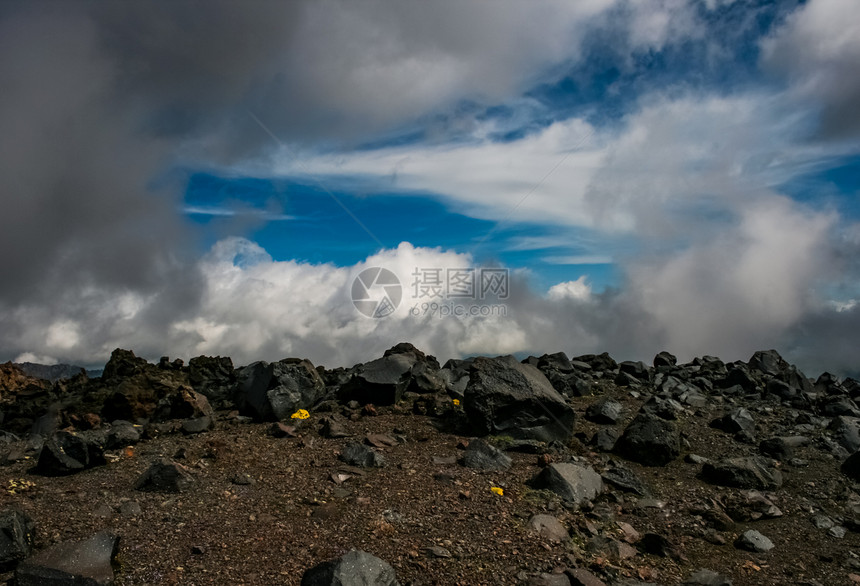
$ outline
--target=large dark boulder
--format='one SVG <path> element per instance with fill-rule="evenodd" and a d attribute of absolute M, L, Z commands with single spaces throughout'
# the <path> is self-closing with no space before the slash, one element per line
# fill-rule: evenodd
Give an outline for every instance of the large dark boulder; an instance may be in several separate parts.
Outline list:
<path fill-rule="evenodd" d="M 702 469 L 702 477 L 705 481 L 716 485 L 746 489 L 771 490 L 779 488 L 783 481 L 781 472 L 771 467 L 766 459 L 759 457 L 738 457 L 725 459 L 717 462 L 706 462 Z"/>
<path fill-rule="evenodd" d="M 151 418 L 162 399 L 183 389 L 190 389 L 187 373 L 180 369 L 165 369 L 149 363 L 145 359 L 137 357 L 130 351 L 118 349 L 112 353 L 111 358 L 106 365 L 101 379 L 96 379 L 88 390 L 88 400 L 94 403 L 100 411 L 101 420 L 110 421 L 119 419 L 133 421 Z"/>
<path fill-rule="evenodd" d="M 219 357 L 200 356 L 190 359 L 189 364 L 189 382 L 195 391 L 205 396 L 216 409 L 228 408 L 232 406 L 233 393 L 236 386 L 236 373 L 230 357 Z"/>
<path fill-rule="evenodd" d="M 503 435 L 518 439 L 534 439 L 544 441 L 558 440 L 567 441 L 573 432 L 575 413 L 565 400 L 552 386 L 545 376 L 535 367 L 521 363 L 511 356 L 496 358 L 476 358 L 472 364 L 469 383 L 464 394 L 464 404 L 465 412 L 477 435 Z"/>
<path fill-rule="evenodd" d="M 0 515 L 0 571 L 4 571 L 19 561 L 29 556 L 33 548 L 35 525 L 32 519 L 22 511 L 13 508 L 4 510 Z"/>
<path fill-rule="evenodd" d="M 450 373 L 443 374 L 435 357 L 426 355 L 409 343 L 401 343 L 386 351 L 383 357 L 355 367 L 349 380 L 342 385 L 339 392 L 339 398 L 343 401 L 355 400 L 363 404 L 390 405 L 399 402 L 404 392 L 413 392 L 423 394 L 440 392 L 444 390 L 450 381 Z"/>
<path fill-rule="evenodd" d="M 199 429 L 209 429 L 214 426 L 215 416 L 214 411 L 205 396 L 188 388 L 182 388 L 176 392 L 169 395 L 160 401 L 154 414 L 154 420 L 159 421 L 167 421 L 173 419 L 182 419 L 196 422 Z"/>
<path fill-rule="evenodd" d="M 110 586 L 115 584 L 114 566 L 119 547 L 119 537 L 108 533 L 99 533 L 86 540 L 75 542 L 61 542 L 30 557 L 19 565 L 15 574 L 17 586 Z"/>
<path fill-rule="evenodd" d="M 299 409 L 309 409 L 325 397 L 325 383 L 317 370 L 309 360 L 289 358 L 273 363 L 257 362 L 237 370 L 238 386 L 236 402 L 241 412 L 254 418 L 259 421 L 273 421 L 287 419 Z"/>
<path fill-rule="evenodd" d="M 614 451 L 623 457 L 647 466 L 664 466 L 680 455 L 680 436 L 677 427 L 671 422 L 651 413 L 643 412 L 636 416 L 626 429 L 615 445 Z"/>
<path fill-rule="evenodd" d="M 386 562 L 368 553 L 357 550 L 351 550 L 342 557 L 322 563 L 306 571 L 301 579 L 301 586 L 400 586 L 396 578 L 395 570 Z"/>
<path fill-rule="evenodd" d="M 73 474 L 94 466 L 105 464 L 104 451 L 104 445 L 99 436 L 91 435 L 75 434 L 65 431 L 57 431 L 48 438 L 40 453 L 35 471 L 40 474 L 47 476 L 59 476 Z"/>

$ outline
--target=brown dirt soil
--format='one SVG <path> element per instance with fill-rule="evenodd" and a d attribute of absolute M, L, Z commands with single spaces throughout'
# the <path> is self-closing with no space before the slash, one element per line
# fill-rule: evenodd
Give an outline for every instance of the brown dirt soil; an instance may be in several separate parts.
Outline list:
<path fill-rule="evenodd" d="M 850 561 L 860 552 L 860 535 L 850 532 L 842 539 L 831 538 L 810 523 L 809 501 L 842 497 L 849 485 L 834 459 L 811 447 L 797 454 L 809 460 L 809 467 L 789 469 L 784 488 L 769 494 L 784 513 L 784 517 L 741 524 L 719 534 L 728 542 L 717 546 L 703 539 L 708 523 L 688 511 L 693 506 L 740 491 L 711 486 L 696 478 L 700 467 L 680 458 L 662 468 L 647 468 L 628 463 L 665 507 L 642 507 L 638 496 L 609 489 L 584 511 L 565 508 L 553 494 L 528 488 L 525 483 L 540 470 L 536 454 L 510 453 L 514 466 L 506 472 L 476 472 L 457 463 L 436 464 L 433 458 L 458 458 L 463 437 L 439 431 L 431 418 L 408 414 L 397 408 L 381 408 L 378 416 L 363 416 L 344 424 L 354 438 L 328 439 L 318 436 L 315 413 L 300 429 L 301 437 L 276 439 L 268 433 L 270 424 L 239 424 L 223 417 L 214 431 L 188 437 L 175 434 L 141 442 L 131 455 L 119 451 L 117 461 L 69 477 L 49 478 L 30 474 L 32 459 L 0 468 L 0 509 L 15 504 L 36 519 L 38 549 L 60 541 L 85 538 L 104 528 L 121 536 L 118 581 L 120 585 L 299 584 L 304 570 L 356 547 L 390 562 L 402 584 L 477 585 L 524 584 L 527 576 L 576 567 L 586 567 L 609 583 L 623 583 L 625 579 L 676 585 L 702 567 L 728 574 L 736 584 L 850 584 Z M 589 550 L 586 543 L 595 534 L 620 537 L 617 521 L 627 522 L 641 534 L 651 531 L 669 536 L 682 555 L 676 559 L 640 553 L 623 562 Z M 158 455 L 174 457 L 180 450 L 196 479 L 194 487 L 178 495 L 134 491 L 134 482 Z M 384 468 L 345 472 L 351 476 L 339 487 L 330 476 L 345 467 L 337 455 L 349 440 L 363 440 L 367 433 L 403 435 L 407 442 L 379 449 L 388 461 Z M 739 444 L 727 435 L 708 428 L 706 415 L 691 416 L 682 427 L 690 444 L 686 451 L 708 456 L 739 453 Z M 525 528 L 530 515 L 542 512 L 553 514 L 571 529 L 572 539 L 560 544 L 548 542 Z M 734 538 L 746 528 L 759 529 L 777 545 L 767 554 L 754 554 L 733 548 Z M 582 438 L 589 437 L 600 427 L 581 418 L 586 406 L 597 398 L 574 399 L 580 417 L 576 427 Z M 592 452 L 574 440 L 571 450 L 602 471 L 611 456 Z M 140 515 L 122 514 L 120 507 L 130 501 L 140 504 Z M 10 491 L 10 481 L 34 481 L 34 487 Z M 450 558 L 433 556 L 426 549 L 438 545 L 452 554 Z M 231 478 L 246 473 L 256 482 L 237 486 Z M 627 398 L 627 422 L 639 405 Z M 503 497 L 491 492 L 492 486 L 503 488 Z"/>

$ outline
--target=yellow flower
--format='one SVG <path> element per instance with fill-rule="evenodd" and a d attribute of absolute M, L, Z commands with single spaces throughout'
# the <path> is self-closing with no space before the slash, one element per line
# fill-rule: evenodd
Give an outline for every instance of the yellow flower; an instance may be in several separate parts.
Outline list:
<path fill-rule="evenodd" d="M 453 399 L 453 403 L 455 407 L 461 406 L 460 405 L 460 400 L 458 399 Z"/>
<path fill-rule="evenodd" d="M 311 416 L 310 415 L 308 411 L 304 409 L 299 409 L 299 410 L 291 415 L 292 420 L 293 419 L 307 419 Z"/>
<path fill-rule="evenodd" d="M 493 486 L 490 490 L 494 493 L 500 496 L 504 496 L 504 492 L 502 488 Z"/>

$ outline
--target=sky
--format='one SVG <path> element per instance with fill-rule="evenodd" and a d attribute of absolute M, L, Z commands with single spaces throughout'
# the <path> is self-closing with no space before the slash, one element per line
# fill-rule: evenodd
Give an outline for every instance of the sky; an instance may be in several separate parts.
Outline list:
<path fill-rule="evenodd" d="M 618 360 L 646 360 L 665 349 L 685 361 L 704 354 L 745 361 L 757 350 L 773 348 L 813 376 L 826 370 L 842 375 L 860 374 L 860 5 L 854 0 L 744 2 L 728 0 L 420 1 L 399 0 L 103 3 L 75 1 L 0 3 L 0 249 L 4 263 L 0 288 L 0 360 L 101 365 L 118 346 L 148 358 L 230 355 L 236 364 L 301 356 L 333 368 L 371 360 L 399 341 L 408 341 L 443 360 L 474 355 L 610 352 Z"/>

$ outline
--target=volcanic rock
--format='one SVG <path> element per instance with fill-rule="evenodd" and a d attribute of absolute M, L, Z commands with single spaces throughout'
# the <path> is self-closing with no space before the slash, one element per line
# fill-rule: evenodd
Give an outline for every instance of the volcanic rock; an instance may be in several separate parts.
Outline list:
<path fill-rule="evenodd" d="M 531 486 L 538 489 L 548 489 L 557 494 L 567 501 L 577 504 L 593 499 L 602 492 L 603 482 L 600 476 L 592 468 L 570 463 L 553 463 L 545 467 L 530 482 Z"/>
<path fill-rule="evenodd" d="M 622 436 L 615 445 L 615 452 L 628 459 L 647 466 L 663 466 L 676 458 L 680 455 L 680 438 L 678 430 L 674 424 L 650 413 L 639 413 L 625 430 Z"/>
<path fill-rule="evenodd" d="M 537 368 L 519 363 L 514 357 L 509 356 L 497 358 L 478 358 L 473 361 L 469 384 L 466 389 L 464 398 L 466 415 L 478 435 L 505 435 L 518 439 L 556 440 L 565 441 L 571 436 L 575 418 L 574 411 Z"/>
<path fill-rule="evenodd" d="M 115 583 L 113 564 L 119 549 L 119 537 L 108 533 L 99 533 L 86 540 L 75 542 L 62 542 L 42 551 L 27 559 L 18 566 L 15 575 L 18 586 L 109 586 Z"/>
<path fill-rule="evenodd" d="M 322 563 L 317 566 L 306 571 L 301 579 L 301 586 L 399 586 L 394 569 L 386 562 L 368 553 L 357 550 L 352 550 L 339 558 Z"/>

